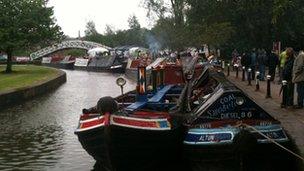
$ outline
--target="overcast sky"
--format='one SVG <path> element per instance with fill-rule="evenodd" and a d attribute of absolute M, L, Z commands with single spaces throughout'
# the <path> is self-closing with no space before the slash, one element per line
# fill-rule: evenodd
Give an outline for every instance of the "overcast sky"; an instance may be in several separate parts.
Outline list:
<path fill-rule="evenodd" d="M 49 0 L 49 5 L 54 7 L 54 11 L 56 19 L 58 24 L 62 29 L 66 35 L 73 37 L 78 37 L 78 30 L 83 37 L 86 23 L 91 20 L 95 22 L 96 28 L 99 33 L 104 33 L 104 29 L 107 23 L 117 29 L 128 29 L 128 23 L 127 21 L 130 15 L 135 14 L 137 17 L 142 27 L 149 27 L 149 21 L 146 15 L 146 10 L 140 5 L 143 0 Z"/>

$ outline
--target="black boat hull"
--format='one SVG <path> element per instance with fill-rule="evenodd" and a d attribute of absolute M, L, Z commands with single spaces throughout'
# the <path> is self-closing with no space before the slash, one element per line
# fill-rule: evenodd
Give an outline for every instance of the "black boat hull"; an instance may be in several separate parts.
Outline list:
<path fill-rule="evenodd" d="M 183 137 L 181 128 L 170 130 L 164 130 L 160 131 L 156 130 L 148 130 L 129 128 L 113 125 L 110 126 L 94 128 L 94 129 L 76 133 L 81 144 L 86 151 L 94 158 L 99 165 L 110 170 L 120 171 L 129 170 L 166 170 L 179 163 L 181 163 L 182 141 Z"/>
<path fill-rule="evenodd" d="M 110 155 L 113 166 L 116 170 L 167 170 L 174 163 L 181 160 L 180 155 L 182 144 L 182 133 L 181 129 L 178 129 L 162 131 L 145 130 L 128 128 L 117 126 L 112 126 L 110 136 L 111 142 L 110 151 Z"/>
<path fill-rule="evenodd" d="M 202 146 L 198 146 L 184 145 L 184 155 L 187 160 L 192 161 L 209 161 L 228 160 L 235 159 L 239 156 L 241 155 L 244 157 L 259 157 L 264 156 L 262 157 L 279 156 L 285 156 L 285 158 L 288 153 L 287 152 L 276 145 L 272 143 L 267 143 L 263 144 L 257 144 L 256 146 L 246 147 L 244 148 L 246 149 L 239 149 L 243 147 L 239 147 L 233 144 L 215 145 Z M 291 148 L 291 143 L 289 142 L 285 142 L 280 144 L 282 145 L 289 149 Z"/>

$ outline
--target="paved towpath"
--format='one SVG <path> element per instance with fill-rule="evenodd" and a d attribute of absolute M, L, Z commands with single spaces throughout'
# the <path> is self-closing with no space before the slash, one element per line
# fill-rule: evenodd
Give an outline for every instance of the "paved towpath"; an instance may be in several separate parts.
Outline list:
<path fill-rule="evenodd" d="M 260 81 L 260 91 L 255 91 L 256 87 L 255 86 L 255 81 L 252 81 L 252 86 L 248 86 L 248 81 L 242 81 L 242 72 L 239 72 L 239 76 L 237 79 L 235 73 L 231 72 L 227 78 L 239 88 L 248 94 L 252 98 L 254 99 L 256 103 L 269 113 L 275 118 L 281 122 L 284 128 L 291 137 L 299 149 L 302 156 L 304 156 L 304 109 L 282 108 L 280 107 L 281 101 L 281 97 L 279 94 L 281 87 L 276 81 L 271 83 L 271 98 L 266 98 L 266 93 L 267 81 Z M 227 75 L 227 72 L 224 73 Z"/>

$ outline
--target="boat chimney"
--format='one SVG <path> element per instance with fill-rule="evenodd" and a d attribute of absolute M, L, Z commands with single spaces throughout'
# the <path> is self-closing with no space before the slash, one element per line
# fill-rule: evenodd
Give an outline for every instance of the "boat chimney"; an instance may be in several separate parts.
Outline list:
<path fill-rule="evenodd" d="M 162 64 L 159 71 L 160 75 L 160 86 L 161 88 L 164 87 L 164 67 Z"/>
<path fill-rule="evenodd" d="M 157 69 L 152 67 L 152 79 L 153 93 L 156 93 L 157 91 L 157 77 L 158 73 L 157 75 Z"/>
<path fill-rule="evenodd" d="M 146 67 L 141 65 L 138 68 L 138 73 L 137 90 L 137 101 L 147 101 L 146 84 Z"/>

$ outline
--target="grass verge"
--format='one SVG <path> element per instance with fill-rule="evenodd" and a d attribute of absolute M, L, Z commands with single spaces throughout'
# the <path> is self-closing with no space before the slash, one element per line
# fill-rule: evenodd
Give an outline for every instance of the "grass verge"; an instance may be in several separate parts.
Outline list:
<path fill-rule="evenodd" d="M 12 73 L 8 74 L 5 73 L 6 65 L 0 65 L 0 95 L 2 93 L 1 92 L 12 91 L 24 88 L 33 85 L 38 84 L 47 80 L 54 78 L 60 74 L 61 73 L 57 70 L 52 68 L 40 66 L 30 65 L 13 65 L 12 69 L 13 71 Z"/>

